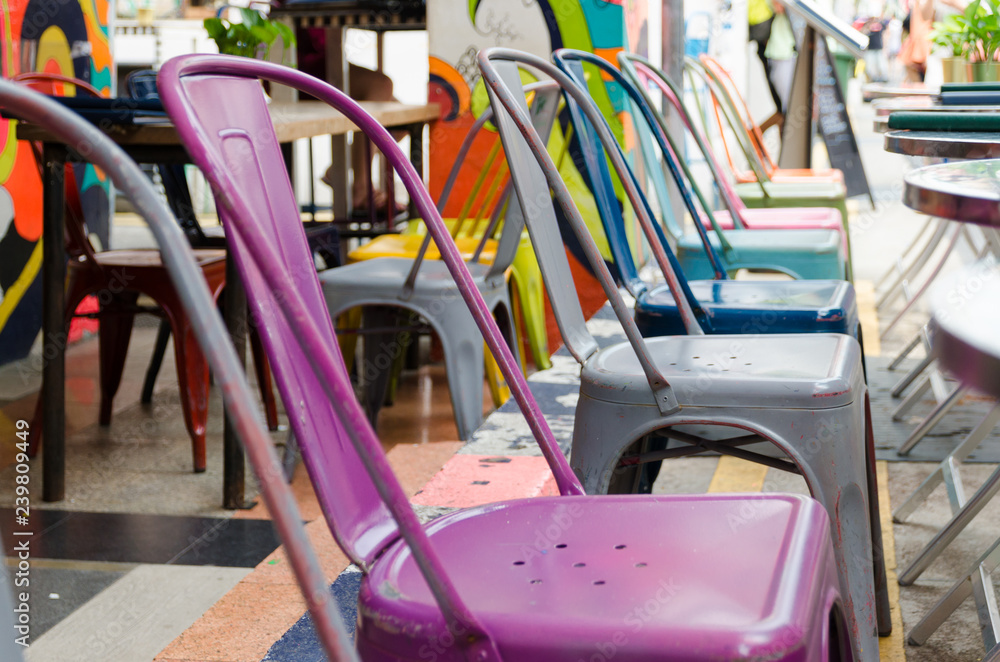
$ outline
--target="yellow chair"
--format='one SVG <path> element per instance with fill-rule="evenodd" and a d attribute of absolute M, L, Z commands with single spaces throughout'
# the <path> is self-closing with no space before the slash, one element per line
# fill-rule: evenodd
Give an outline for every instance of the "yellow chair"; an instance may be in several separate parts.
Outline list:
<path fill-rule="evenodd" d="M 495 258 L 497 242 L 491 238 L 497 230 L 509 196 L 506 164 L 501 164 L 490 180 L 490 185 L 484 188 L 484 184 L 500 152 L 501 142 L 496 140 L 457 218 L 446 220 L 464 261 L 475 259 L 488 264 Z M 526 231 L 522 236 L 516 256 L 507 274 L 519 342 L 521 325 L 525 329 L 529 346 L 536 368 L 545 369 L 551 366 L 548 350 L 541 274 Z M 383 257 L 415 258 L 426 240 L 426 228 L 421 219 L 412 219 L 402 234 L 379 236 L 349 253 L 348 263 Z M 439 210 L 444 208 L 455 180 L 476 135 L 492 114 L 488 109 L 476 121 L 461 147 L 438 204 Z M 504 386 L 490 378 L 490 385 L 495 404 L 499 405 L 507 399 Z M 425 259 L 440 259 L 439 251 L 431 240 L 426 250 Z M 470 211 L 481 196 L 476 217 L 469 220 Z M 500 379 L 500 373 L 487 366 L 487 374 Z M 493 209 L 488 223 L 484 224 L 484 212 Z"/>

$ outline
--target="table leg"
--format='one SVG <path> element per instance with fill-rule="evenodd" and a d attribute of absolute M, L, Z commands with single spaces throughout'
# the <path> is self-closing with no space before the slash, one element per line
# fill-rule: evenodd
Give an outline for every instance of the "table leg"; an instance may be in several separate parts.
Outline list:
<path fill-rule="evenodd" d="M 423 163 L 423 129 L 426 124 L 420 123 L 410 125 L 407 129 L 410 141 L 410 161 L 421 180 L 424 180 Z M 410 218 L 415 218 L 419 216 L 413 199 L 411 197 L 409 205 L 408 214 Z"/>
<path fill-rule="evenodd" d="M 46 146 L 43 152 L 44 171 L 43 194 L 43 380 L 41 392 L 44 428 L 42 441 L 43 457 L 43 500 L 48 502 L 61 501 L 65 495 L 65 365 L 66 334 L 65 321 L 65 293 L 66 261 L 64 232 L 65 222 L 65 152 L 59 148 Z"/>
<path fill-rule="evenodd" d="M 331 135 L 332 157 L 328 180 L 333 187 L 333 197 L 332 210 L 334 219 L 346 219 L 352 210 L 349 174 L 351 163 L 347 135 Z M 343 51 L 344 45 L 344 29 L 337 27 L 326 28 L 326 74 L 327 82 L 350 95 L 348 72 L 348 63 Z"/>
<path fill-rule="evenodd" d="M 246 356 L 247 314 L 247 300 L 240 276 L 233 260 L 227 257 L 226 268 L 226 281 L 224 305 L 224 317 L 240 363 L 245 368 Z M 223 507 L 229 509 L 241 509 L 250 506 L 245 500 L 245 463 L 243 447 L 227 414 L 224 426 L 224 481 L 223 485 L 224 499 Z"/>

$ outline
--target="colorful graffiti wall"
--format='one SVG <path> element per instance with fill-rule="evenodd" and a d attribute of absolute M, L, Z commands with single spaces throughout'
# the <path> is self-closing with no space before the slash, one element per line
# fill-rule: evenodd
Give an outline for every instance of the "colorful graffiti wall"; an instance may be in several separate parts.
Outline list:
<path fill-rule="evenodd" d="M 15 140 L 15 121 L 0 120 L 0 277 L 0 364 L 26 356 L 41 326 L 41 272 L 42 188 L 37 164 L 30 145 Z M 110 5 L 107 0 L 0 0 L 2 11 L 0 22 L 0 74 L 7 79 L 23 72 L 39 71 L 68 75 L 88 82 L 104 94 L 110 94 L 113 72 L 108 27 Z M 78 166 L 76 175 L 89 230 L 107 245 L 109 215 L 108 186 L 99 172 L 88 166 Z M 62 93 L 72 95 L 76 91 L 68 86 Z"/>
<path fill-rule="evenodd" d="M 453 164 L 453 157 L 475 118 L 488 104 L 487 95 L 476 62 L 477 51 L 493 45 L 523 50 L 547 58 L 558 48 L 574 48 L 596 53 L 612 61 L 623 48 L 645 54 L 648 9 L 646 0 L 436 0 L 428 4 L 430 67 L 429 100 L 442 106 L 442 118 L 431 131 L 430 162 L 431 193 L 436 195 L 441 189 Z M 455 213 L 481 170 L 492 145 L 492 140 L 480 140 L 471 154 L 451 196 L 446 213 Z M 596 78 L 590 81 L 590 92 L 620 138 L 623 130 L 617 114 L 621 111 L 622 96 Z M 595 218 L 582 179 L 573 166 L 571 157 L 562 160 L 561 172 L 572 188 L 580 193 L 575 196 L 586 218 Z M 557 129 L 550 145 L 556 154 L 560 151 L 561 132 Z"/>

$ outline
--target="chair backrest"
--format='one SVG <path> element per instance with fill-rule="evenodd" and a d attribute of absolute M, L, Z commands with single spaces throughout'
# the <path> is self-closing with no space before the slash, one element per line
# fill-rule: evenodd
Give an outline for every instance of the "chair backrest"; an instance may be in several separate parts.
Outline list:
<path fill-rule="evenodd" d="M 750 145 L 748 136 L 739 119 L 734 116 L 736 112 L 734 105 L 727 92 L 721 85 L 710 73 L 700 61 L 694 58 L 686 57 L 684 61 L 685 70 L 689 76 L 700 78 L 706 86 L 713 100 L 716 122 L 723 144 L 732 165 L 732 159 L 726 139 L 725 126 L 728 126 L 740 150 L 766 197 L 767 192 L 763 184 L 769 181 L 769 177 L 755 149 Z M 708 119 L 706 114 L 704 118 L 706 130 Z M 721 108 L 722 114 L 718 114 Z"/>
<path fill-rule="evenodd" d="M 754 121 L 748 104 L 743 96 L 739 91 L 731 75 L 717 60 L 706 54 L 701 54 L 699 58 L 709 72 L 727 92 L 730 99 L 734 102 L 736 113 L 740 118 L 754 148 L 768 172 L 772 172 L 777 166 L 763 139 L 763 133 L 759 125 Z"/>
<path fill-rule="evenodd" d="M 704 134 L 694 121 L 693 116 L 683 100 L 683 92 L 660 68 L 641 56 L 623 52 L 619 54 L 618 59 L 623 74 L 630 79 L 649 107 L 653 108 L 653 101 L 648 92 L 647 86 L 651 81 L 679 114 L 688 132 L 692 136 L 706 160 L 724 204 L 730 212 L 737 227 L 744 228 L 743 212 L 747 209 L 726 174 Z M 656 119 L 662 130 L 667 129 L 663 114 L 655 113 Z"/>
<path fill-rule="evenodd" d="M 493 264 L 487 275 L 487 279 L 502 278 L 514 259 L 520 243 L 520 229 L 515 237 L 514 229 L 524 227 L 519 206 L 508 204 L 511 187 L 507 183 L 495 198 L 487 227 L 469 262 L 477 262 L 487 241 L 493 234 L 502 216 L 507 213 L 512 231 L 502 233 Z M 542 135 L 548 136 L 555 121 L 559 91 L 557 85 L 542 82 L 529 85 L 532 96 L 532 121 Z M 439 213 L 444 211 L 455 183 L 476 138 L 493 116 L 492 109 L 488 108 L 483 111 L 470 128 L 458 150 L 451 170 L 439 197 L 436 207 Z M 499 152 L 499 141 L 496 152 L 491 151 L 451 231 L 453 238 L 458 236 L 486 175 Z M 411 292 L 419 273 L 419 269 L 433 238 L 429 233 L 422 243 L 404 285 L 404 296 Z"/>
<path fill-rule="evenodd" d="M 100 130 L 61 105 L 17 84 L 0 79 L 0 108 L 6 114 L 27 119 L 49 131 L 54 138 L 71 146 L 103 170 L 120 192 L 129 197 L 138 211 L 147 221 L 162 251 L 162 258 L 225 400 L 226 410 L 234 424 L 260 480 L 263 496 L 287 551 L 322 642 L 333 659 L 356 660 L 356 656 L 337 609 L 329 595 L 327 581 L 310 547 L 295 500 L 286 482 L 270 436 L 264 429 L 248 384 L 203 276 L 178 225 L 140 168 Z"/>
<path fill-rule="evenodd" d="M 77 169 L 73 164 L 67 163 L 64 168 L 65 208 L 66 213 L 65 244 L 67 254 L 72 258 L 84 258 L 84 267 L 99 271 L 100 267 L 95 258 L 95 251 L 86 227 L 86 219 L 80 194 L 80 188 L 77 184 Z M 11 80 L 49 96 L 64 96 L 71 84 L 74 88 L 77 96 L 101 98 L 102 94 L 88 82 L 61 74 L 46 72 L 26 72 L 13 76 Z M 42 146 L 39 142 L 32 145 L 40 176 L 45 179 Z"/>
<path fill-rule="evenodd" d="M 82 96 L 103 97 L 101 93 L 87 81 L 52 72 L 24 72 L 10 77 L 13 81 L 27 84 L 33 89 L 48 95 L 56 95 L 57 91 L 65 93 L 65 85 L 71 85 L 82 90 L 87 94 L 82 95 L 77 91 L 76 96 Z M 62 86 L 62 90 L 57 90 L 58 86 Z"/>
<path fill-rule="evenodd" d="M 616 144 L 610 130 L 593 101 L 569 76 L 552 64 L 534 55 L 510 49 L 492 48 L 479 52 L 479 66 L 488 88 L 519 202 L 522 206 L 550 300 L 561 332 L 569 350 L 582 362 L 596 349 L 596 344 L 584 326 L 577 293 L 563 249 L 559 242 L 556 217 L 550 188 L 582 248 L 636 354 L 653 395 L 654 403 L 663 413 L 676 411 L 678 407 L 672 388 L 653 363 L 647 347 L 620 293 L 543 141 L 532 128 L 526 113 L 526 105 L 517 65 L 527 66 L 553 79 L 579 106 L 596 129 L 604 145 Z M 622 173 L 622 183 L 656 259 L 674 296 L 683 320 L 690 333 L 698 334 L 702 331 L 658 241 L 654 221 L 646 212 L 634 180 L 630 177 L 620 148 L 609 152 L 617 172 Z"/>
<path fill-rule="evenodd" d="M 365 569 L 397 535 L 406 541 L 450 628 L 471 633 L 456 642 L 471 659 L 500 660 L 494 645 L 462 602 L 391 469 L 379 441 L 352 391 L 315 272 L 311 270 L 304 236 L 288 177 L 281 164 L 279 146 L 258 79 L 289 86 L 327 103 L 345 115 L 384 154 L 400 176 L 497 361 L 564 494 L 583 494 L 582 487 L 555 441 L 516 362 L 422 182 L 387 130 L 342 92 L 298 70 L 247 58 L 217 55 L 189 55 L 166 62 L 160 73 L 160 94 L 186 148 L 212 184 L 227 232 L 231 256 L 236 260 L 254 310 L 262 319 L 262 338 L 319 499 L 332 532 L 345 552 Z M 285 311 L 287 318 L 277 319 L 276 310 Z"/>
<path fill-rule="evenodd" d="M 586 79 L 583 67 L 584 63 L 597 67 L 604 76 L 608 76 L 625 91 L 633 109 L 633 124 L 640 139 L 640 151 L 654 180 L 654 187 L 664 214 L 670 214 L 671 201 L 662 177 L 662 171 L 651 142 L 655 139 L 677 189 L 681 194 L 685 207 L 692 216 L 716 279 L 727 279 L 724 263 L 712 244 L 688 188 L 689 183 L 724 247 L 729 248 L 728 242 L 685 162 L 677 157 L 677 147 L 669 133 L 661 129 L 654 116 L 656 111 L 645 103 L 638 91 L 610 62 L 594 54 L 579 50 L 559 49 L 553 55 L 554 62 L 575 79 L 578 85 L 586 86 Z M 605 149 L 616 149 L 611 146 L 602 146 L 593 127 L 570 101 L 571 114 L 585 153 L 590 152 L 593 156 L 586 162 L 588 170 L 597 170 L 596 180 L 610 187 L 611 177 L 605 156 Z M 659 224 L 655 224 L 658 239 L 664 247 L 670 262 L 692 307 L 697 305 Z M 605 232 L 621 235 L 621 241 L 626 241 L 623 221 L 618 205 L 614 204 L 607 212 L 611 225 Z M 643 194 L 642 200 L 646 213 L 654 216 L 646 198 Z M 630 168 L 628 176 L 635 178 Z"/>

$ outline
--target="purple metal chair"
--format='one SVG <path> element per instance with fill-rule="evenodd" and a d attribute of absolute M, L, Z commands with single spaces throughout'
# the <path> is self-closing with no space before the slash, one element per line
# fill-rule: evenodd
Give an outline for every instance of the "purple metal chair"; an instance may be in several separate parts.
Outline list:
<path fill-rule="evenodd" d="M 849 659 L 827 516 L 813 500 L 791 495 L 586 496 L 557 445 L 511 353 L 425 188 L 387 131 L 343 93 L 303 73 L 269 63 L 228 56 L 183 56 L 169 61 L 161 70 L 161 91 L 166 106 L 192 156 L 215 187 L 223 222 L 255 313 L 261 315 L 264 342 L 326 519 L 341 548 L 366 574 L 359 595 L 357 646 L 364 660 L 569 661 L 598 654 L 618 660 L 767 658 L 775 661 Z M 257 77 L 296 88 L 338 108 L 366 134 L 396 168 L 500 366 L 551 467 L 562 496 L 504 502 L 453 513 L 422 527 L 390 469 L 377 436 L 354 398 L 315 272 L 302 266 L 307 249 L 286 173 L 273 157 L 279 149 Z"/>

